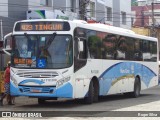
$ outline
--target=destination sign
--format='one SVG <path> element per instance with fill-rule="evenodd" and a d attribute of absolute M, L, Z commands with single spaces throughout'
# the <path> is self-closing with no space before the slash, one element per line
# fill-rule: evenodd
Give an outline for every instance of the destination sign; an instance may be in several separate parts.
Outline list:
<path fill-rule="evenodd" d="M 33 61 L 31 60 L 33 59 L 24 59 L 18 58 L 14 58 L 14 64 L 27 64 L 31 65 Z"/>
<path fill-rule="evenodd" d="M 15 31 L 69 31 L 70 29 L 70 27 L 68 22 L 57 22 L 53 21 L 55 22 L 45 21 L 43 22 L 21 22 L 17 23 L 15 27 Z"/>

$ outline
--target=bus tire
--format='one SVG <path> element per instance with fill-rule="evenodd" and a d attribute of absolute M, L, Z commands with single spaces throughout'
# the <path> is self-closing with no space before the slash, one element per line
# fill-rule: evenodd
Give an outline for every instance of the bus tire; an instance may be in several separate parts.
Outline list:
<path fill-rule="evenodd" d="M 38 104 L 44 104 L 45 103 L 45 99 L 39 98 L 38 99 Z"/>
<path fill-rule="evenodd" d="M 98 102 L 99 98 L 99 87 L 97 83 L 95 81 L 93 85 L 94 87 L 94 97 L 93 102 Z"/>
<path fill-rule="evenodd" d="M 88 95 L 84 100 L 86 104 L 92 104 L 94 100 L 94 90 L 93 81 L 91 81 L 90 84 L 89 88 Z"/>
<path fill-rule="evenodd" d="M 137 76 L 135 79 L 134 87 L 134 91 L 132 92 L 131 93 L 132 97 L 136 98 L 140 96 L 140 92 L 141 88 L 140 80 Z"/>

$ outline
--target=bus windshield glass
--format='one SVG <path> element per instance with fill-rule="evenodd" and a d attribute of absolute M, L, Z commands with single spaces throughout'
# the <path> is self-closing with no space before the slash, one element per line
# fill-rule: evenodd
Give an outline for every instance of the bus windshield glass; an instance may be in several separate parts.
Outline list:
<path fill-rule="evenodd" d="M 44 68 L 48 69 L 49 68 L 51 69 L 66 68 L 71 66 L 73 61 L 73 48 L 72 39 L 71 35 L 59 35 L 55 34 L 47 35 L 33 35 L 25 34 L 23 35 L 18 35 L 14 36 L 13 49 L 11 56 L 12 60 L 12 65 L 13 67 L 24 68 Z"/>

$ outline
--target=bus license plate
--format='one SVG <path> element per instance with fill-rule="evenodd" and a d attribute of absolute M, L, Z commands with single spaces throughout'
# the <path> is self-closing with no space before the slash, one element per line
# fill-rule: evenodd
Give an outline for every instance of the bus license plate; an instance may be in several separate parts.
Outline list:
<path fill-rule="evenodd" d="M 39 89 L 32 89 L 31 92 L 36 93 L 40 93 L 42 91 Z"/>

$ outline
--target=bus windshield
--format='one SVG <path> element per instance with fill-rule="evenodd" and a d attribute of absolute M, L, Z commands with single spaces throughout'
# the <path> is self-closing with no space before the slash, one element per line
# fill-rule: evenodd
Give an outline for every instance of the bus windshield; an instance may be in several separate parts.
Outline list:
<path fill-rule="evenodd" d="M 12 61 L 12 65 L 13 67 L 24 68 L 44 68 L 49 69 L 47 68 L 53 69 L 70 67 L 72 65 L 73 59 L 73 48 L 72 39 L 71 35 L 59 35 L 55 34 L 47 35 L 33 35 L 26 34 L 22 35 L 15 35 L 14 38 L 13 42 L 14 46 L 11 54 Z"/>

